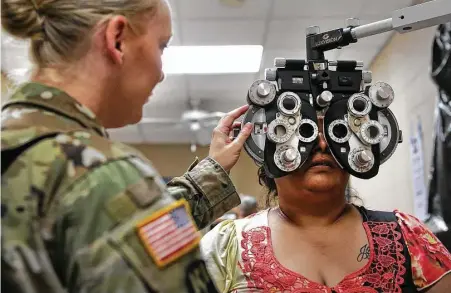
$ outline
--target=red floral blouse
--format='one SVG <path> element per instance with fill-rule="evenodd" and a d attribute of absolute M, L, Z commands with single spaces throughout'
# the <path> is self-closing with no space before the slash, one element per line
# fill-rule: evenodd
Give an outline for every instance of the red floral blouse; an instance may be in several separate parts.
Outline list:
<path fill-rule="evenodd" d="M 281 292 L 299 293 L 303 292 L 314 293 L 352 293 L 403 292 L 405 282 L 410 282 L 411 287 L 419 290 L 427 288 L 439 281 L 442 277 L 451 272 L 451 255 L 435 236 L 416 218 L 407 214 L 395 211 L 397 222 L 387 222 L 365 221 L 363 224 L 369 240 L 371 254 L 368 262 L 365 267 L 354 273 L 345 277 L 339 284 L 332 288 L 312 281 L 286 268 L 278 262 L 273 252 L 271 237 L 271 231 L 267 223 L 268 209 L 248 218 L 239 220 L 223 222 L 205 236 L 202 241 L 201 248 L 209 270 L 221 292 L 262 292 L 266 293 Z M 402 251 L 407 247 L 411 265 L 411 273 L 406 270 L 407 260 Z M 413 277 L 406 277 L 408 272 Z"/>
<path fill-rule="evenodd" d="M 415 217 L 397 211 L 398 222 L 400 226 L 411 257 L 411 265 L 413 277 L 413 280 L 417 288 L 422 289 L 430 286 L 440 280 L 445 275 L 451 272 L 451 254 L 436 237 L 433 233 L 432 233 Z"/>

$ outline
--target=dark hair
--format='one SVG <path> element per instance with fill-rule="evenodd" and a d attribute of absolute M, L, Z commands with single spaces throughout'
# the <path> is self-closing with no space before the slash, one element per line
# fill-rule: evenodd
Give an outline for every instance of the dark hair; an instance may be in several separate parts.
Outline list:
<path fill-rule="evenodd" d="M 276 201 L 275 200 L 278 195 L 277 191 L 277 187 L 274 179 L 268 176 L 266 173 L 264 166 L 260 166 L 262 167 L 259 167 L 258 172 L 259 184 L 267 189 L 267 194 L 265 202 L 266 206 L 266 207 L 270 207 L 272 202 Z"/>
<path fill-rule="evenodd" d="M 258 172 L 259 184 L 267 189 L 267 194 L 265 202 L 267 208 L 268 207 L 277 202 L 277 198 L 278 194 L 277 191 L 277 187 L 274 179 L 267 175 L 264 166 L 260 166 Z M 357 191 L 351 187 L 348 182 L 345 192 L 346 201 L 349 203 L 354 203 L 359 202 L 363 207 L 363 201 L 358 195 Z"/>

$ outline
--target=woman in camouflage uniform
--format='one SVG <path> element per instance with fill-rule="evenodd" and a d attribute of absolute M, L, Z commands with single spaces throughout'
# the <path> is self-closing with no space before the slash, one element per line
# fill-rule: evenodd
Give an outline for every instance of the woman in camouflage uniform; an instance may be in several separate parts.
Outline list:
<path fill-rule="evenodd" d="M 199 255 L 198 244 L 200 237 L 198 230 L 238 204 L 239 198 L 228 174 L 238 159 L 243 143 L 250 133 L 250 125 L 245 127 L 237 139 L 231 141 L 229 134 L 235 120 L 246 111 L 246 107 L 236 109 L 224 117 L 214 131 L 209 157 L 191 167 L 188 172 L 165 186 L 157 172 L 141 154 L 126 146 L 109 140 L 105 128 L 115 128 L 138 122 L 141 118 L 143 106 L 157 84 L 163 80 L 161 56 L 171 37 L 170 8 L 163 0 L 2 0 L 2 27 L 15 37 L 31 40 L 31 53 L 36 66 L 31 82 L 21 85 L 2 108 L 2 284 L 2 292 L 130 292 L 215 292 L 214 286 Z"/>

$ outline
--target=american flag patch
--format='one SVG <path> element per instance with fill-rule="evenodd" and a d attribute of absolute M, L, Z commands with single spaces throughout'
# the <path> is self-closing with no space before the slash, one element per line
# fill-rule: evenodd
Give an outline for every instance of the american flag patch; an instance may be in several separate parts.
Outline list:
<path fill-rule="evenodd" d="M 182 199 L 167 207 L 166 207 L 147 218 L 137 226 L 139 236 L 142 242 L 156 263 L 159 268 L 163 267 L 189 252 L 198 245 L 201 238 L 200 234 L 189 212 L 189 207 L 187 201 Z"/>

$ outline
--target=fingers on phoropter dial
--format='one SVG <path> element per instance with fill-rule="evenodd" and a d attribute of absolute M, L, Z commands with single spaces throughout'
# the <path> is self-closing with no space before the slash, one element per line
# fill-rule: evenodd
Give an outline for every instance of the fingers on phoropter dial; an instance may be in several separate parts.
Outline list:
<path fill-rule="evenodd" d="M 255 162 L 259 165 L 263 164 L 264 160 L 264 151 L 266 143 L 267 128 L 268 128 L 265 109 L 258 107 L 252 104 L 244 116 L 242 126 L 249 122 L 253 124 L 253 130 L 250 136 L 246 141 L 244 145 L 244 149 Z"/>

